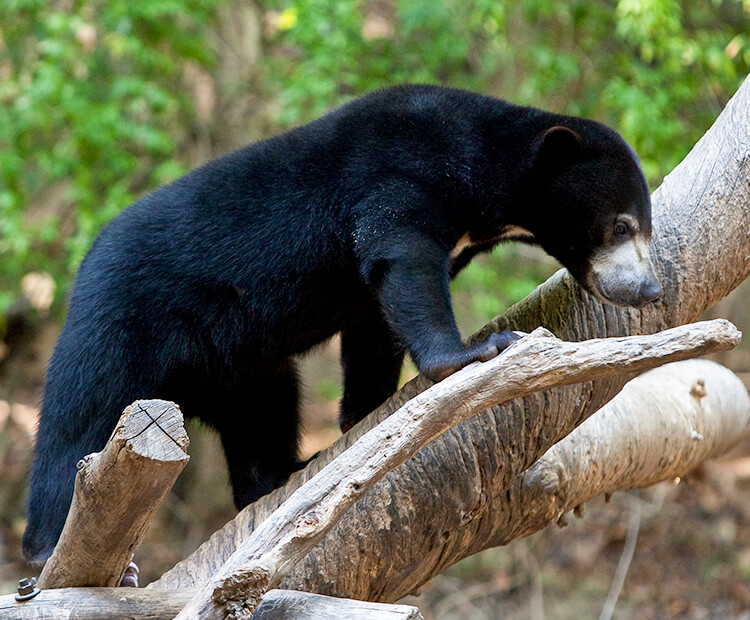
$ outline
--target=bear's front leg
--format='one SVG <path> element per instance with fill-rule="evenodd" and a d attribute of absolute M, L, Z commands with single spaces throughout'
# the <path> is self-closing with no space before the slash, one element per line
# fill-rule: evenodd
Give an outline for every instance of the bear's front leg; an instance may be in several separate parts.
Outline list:
<path fill-rule="evenodd" d="M 474 361 L 486 361 L 494 357 L 521 337 L 518 333 L 507 331 L 491 334 L 485 341 L 467 346 L 463 344 L 455 321 L 450 298 L 449 256 L 448 251 L 425 235 L 411 234 L 400 238 L 409 240 L 395 251 L 390 243 L 387 260 L 379 283 L 379 299 L 382 310 L 392 328 L 406 347 L 421 372 L 437 382 Z"/>

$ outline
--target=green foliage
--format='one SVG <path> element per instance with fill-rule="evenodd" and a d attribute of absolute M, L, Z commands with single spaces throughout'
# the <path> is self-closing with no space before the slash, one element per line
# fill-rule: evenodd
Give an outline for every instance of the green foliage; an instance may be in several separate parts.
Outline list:
<path fill-rule="evenodd" d="M 616 35 L 634 54 L 617 58 L 616 73 L 607 81 L 602 92 L 602 101 L 610 116 L 616 120 L 622 132 L 634 144 L 644 160 L 644 169 L 651 178 L 658 178 L 673 168 L 709 126 L 746 75 L 750 67 L 750 21 L 740 2 L 681 3 L 674 0 L 620 0 L 616 10 Z"/>
<path fill-rule="evenodd" d="M 518 244 L 501 244 L 488 255 L 476 257 L 453 283 L 454 306 L 463 333 L 469 333 L 474 331 L 503 312 L 504 309 L 526 297 L 541 283 L 560 267 L 554 260 L 529 247 Z"/>
<path fill-rule="evenodd" d="M 750 1 L 679 2 L 675 0 L 610 0 L 605 2 L 534 0 L 259 0 L 265 36 L 260 57 L 252 70 L 255 97 L 276 100 L 279 112 L 271 131 L 308 121 L 342 102 L 373 89 L 400 82 L 440 83 L 482 91 L 520 103 L 596 118 L 618 128 L 636 148 L 651 183 L 657 183 L 701 136 L 750 69 Z M 101 227 L 137 196 L 180 175 L 186 165 L 175 155 L 194 127 L 193 104 L 183 77 L 187 64 L 211 67 L 215 57 L 208 43 L 218 0 L 68 0 L 61 2 L 6 0 L 0 3 L 0 314 L 18 292 L 20 277 L 29 271 L 49 271 L 64 292 L 75 268 Z M 514 299 L 531 286 L 529 277 L 493 279 L 481 265 L 461 276 L 479 315 L 485 315 L 491 305 L 475 286 L 478 280 L 494 294 Z M 492 270 L 505 269 L 502 252 L 490 261 Z"/>
<path fill-rule="evenodd" d="M 64 286 L 98 231 L 143 189 L 160 185 L 182 173 L 184 168 L 171 159 L 193 111 L 179 79 L 185 62 L 208 64 L 213 59 L 203 40 L 201 27 L 209 20 L 214 0 L 140 0 L 97 0 L 54 3 L 31 0 L 7 0 L 0 4 L 0 292 L 0 314 L 16 293 L 21 275 L 31 270 L 47 270 Z"/>
<path fill-rule="evenodd" d="M 470 2 L 459 0 L 401 0 L 377 5 L 353 0 L 331 2 L 327 0 L 297 0 L 293 2 L 267 2 L 268 6 L 279 10 L 278 31 L 271 41 L 271 54 L 267 67 L 267 80 L 280 94 L 282 112 L 278 120 L 281 125 L 298 124 L 312 119 L 353 96 L 392 84 L 407 82 L 436 83 L 447 82 L 460 87 L 479 89 L 486 86 L 487 78 L 496 67 L 505 44 L 500 34 L 504 23 L 505 7 L 495 0 L 477 0 Z"/>

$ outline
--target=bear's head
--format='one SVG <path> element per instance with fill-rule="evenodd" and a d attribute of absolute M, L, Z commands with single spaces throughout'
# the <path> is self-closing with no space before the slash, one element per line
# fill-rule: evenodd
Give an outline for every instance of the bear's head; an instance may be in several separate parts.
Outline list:
<path fill-rule="evenodd" d="M 542 132 L 534 146 L 531 184 L 534 200 L 541 210 L 528 214 L 535 219 L 525 224 L 545 251 L 559 260 L 586 290 L 601 300 L 619 306 L 641 307 L 660 298 L 661 288 L 655 276 L 648 247 L 652 233 L 650 196 L 648 186 L 634 151 L 618 134 L 605 126 L 595 122 L 573 119 L 572 126 L 554 126 Z"/>

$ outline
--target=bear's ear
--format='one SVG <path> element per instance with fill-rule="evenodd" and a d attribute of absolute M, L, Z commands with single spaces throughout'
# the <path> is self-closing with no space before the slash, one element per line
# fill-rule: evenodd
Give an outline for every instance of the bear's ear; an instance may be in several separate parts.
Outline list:
<path fill-rule="evenodd" d="M 559 163 L 563 164 L 578 160 L 583 150 L 583 142 L 581 136 L 574 130 L 564 126 L 553 126 L 542 133 L 538 140 L 537 153 L 537 158 L 548 163 Z"/>

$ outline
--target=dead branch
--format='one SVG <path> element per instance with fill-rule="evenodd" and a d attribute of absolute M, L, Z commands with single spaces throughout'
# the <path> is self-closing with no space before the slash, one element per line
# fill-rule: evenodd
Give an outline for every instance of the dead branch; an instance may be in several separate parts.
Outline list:
<path fill-rule="evenodd" d="M 0 620 L 32 620 L 77 618 L 75 620 L 120 620 L 124 618 L 135 620 L 171 620 L 194 594 L 195 590 L 185 589 L 156 592 L 152 590 L 136 588 L 102 587 L 67 587 L 49 590 L 43 590 L 33 599 L 18 603 L 12 595 L 0 596 Z"/>
<path fill-rule="evenodd" d="M 729 321 L 718 320 L 674 328 L 654 335 L 594 340 L 578 343 L 562 342 L 540 327 L 501 355 L 483 364 L 473 364 L 423 392 L 365 435 L 296 492 L 251 534 L 176 618 L 180 620 L 191 618 L 249 618 L 267 589 L 276 585 L 336 523 L 344 512 L 379 480 L 447 430 L 489 407 L 540 390 L 627 372 L 635 372 L 661 364 L 735 346 L 742 336 Z"/>
<path fill-rule="evenodd" d="M 445 566 L 473 553 L 476 543 L 464 527 L 473 522 L 478 536 L 494 530 L 496 521 L 511 518 L 487 509 L 512 481 L 560 439 L 611 399 L 623 387 L 625 377 L 615 377 L 547 391 L 491 409 L 448 432 L 384 479 L 347 513 L 326 539 L 295 569 L 285 583 L 290 587 L 373 600 L 393 600 L 403 582 L 423 583 Z M 563 270 L 479 333 L 508 328 L 529 331 L 542 324 L 564 340 L 653 332 L 696 319 L 745 279 L 750 269 L 750 88 L 750 80 L 743 85 L 711 129 L 653 195 L 654 235 L 651 251 L 665 293 L 659 303 L 638 311 L 605 306 L 581 290 Z M 367 431 L 432 383 L 420 376 L 324 452 L 283 488 L 250 505 L 188 558 L 156 582 L 153 587 L 187 587 L 204 582 L 226 560 L 248 534 L 296 490 Z M 344 556 L 359 567 L 355 572 L 338 560 Z M 431 567 L 436 557 L 444 560 L 440 567 Z M 599 437 L 602 444 L 611 437 Z"/>
<path fill-rule="evenodd" d="M 39 586 L 44 589 L 77 586 L 117 586 L 143 537 L 152 517 L 188 460 L 186 452 L 189 441 L 183 425 L 182 415 L 177 406 L 163 400 L 136 401 L 126 409 L 102 452 L 90 454 L 79 462 L 73 499 L 61 537 L 39 578 Z"/>
<path fill-rule="evenodd" d="M 196 592 L 190 589 L 161 591 L 129 588 L 65 588 L 43 591 L 31 601 L 18 603 L 12 595 L 0 596 L 0 620 L 38 620 L 54 618 L 84 620 L 171 620 Z M 423 620 L 417 608 L 412 606 L 376 603 L 337 598 L 288 590 L 270 590 L 264 597 L 254 616 L 254 620 L 321 620 L 331 618 L 355 618 L 363 620 Z"/>

